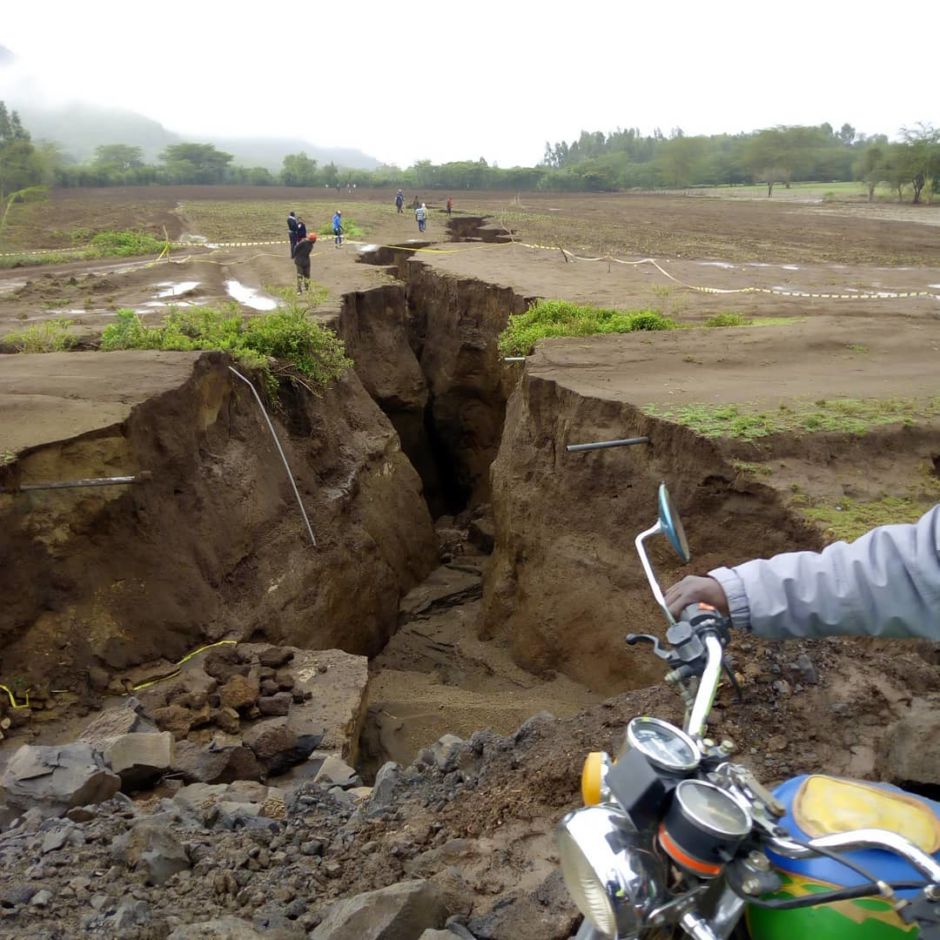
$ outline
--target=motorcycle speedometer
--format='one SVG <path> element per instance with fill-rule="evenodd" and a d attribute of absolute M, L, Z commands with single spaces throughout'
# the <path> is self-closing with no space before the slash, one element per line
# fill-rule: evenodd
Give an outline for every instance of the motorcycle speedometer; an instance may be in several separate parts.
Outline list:
<path fill-rule="evenodd" d="M 734 795 L 709 782 L 696 779 L 688 779 L 680 782 L 674 792 L 672 804 L 659 830 L 660 845 L 678 866 L 700 877 L 707 878 L 716 876 L 727 859 L 734 855 L 737 848 L 750 831 L 753 823 L 749 808 Z"/>
<path fill-rule="evenodd" d="M 656 718 L 643 716 L 632 719 L 627 727 L 627 740 L 629 747 L 641 752 L 653 766 L 671 773 L 682 774 L 690 773 L 698 767 L 701 755 L 694 741 L 684 732 L 667 722 Z"/>

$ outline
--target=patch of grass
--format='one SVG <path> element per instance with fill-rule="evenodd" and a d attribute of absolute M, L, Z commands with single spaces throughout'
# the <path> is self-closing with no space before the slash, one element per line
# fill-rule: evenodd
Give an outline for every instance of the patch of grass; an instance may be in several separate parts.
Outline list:
<path fill-rule="evenodd" d="M 676 328 L 675 322 L 654 311 L 628 311 L 598 308 L 556 300 L 542 300 L 537 302 L 524 313 L 511 316 L 507 327 L 500 336 L 498 343 L 500 352 L 506 355 L 529 355 L 539 339 L 555 336 L 583 336 L 596 334 L 670 330 Z"/>
<path fill-rule="evenodd" d="M 75 344 L 76 338 L 72 331 L 72 320 L 59 318 L 38 323 L 19 331 L 12 332 L 3 337 L 3 343 L 13 347 L 18 353 L 47 353 L 67 350 Z"/>
<path fill-rule="evenodd" d="M 752 325 L 752 320 L 739 313 L 730 311 L 720 313 L 708 318 L 705 322 L 705 327 L 710 328 L 736 327 Z"/>
<path fill-rule="evenodd" d="M 28 251 L 12 256 L 0 257 L 0 268 L 5 269 L 28 266 L 57 264 L 71 261 L 94 260 L 107 257 L 128 257 L 160 253 L 166 245 L 163 241 L 150 235 L 127 231 L 102 231 L 92 237 L 90 243 L 78 250 L 56 251 L 40 254 L 32 254 Z"/>
<path fill-rule="evenodd" d="M 729 463 L 739 472 L 746 473 L 756 476 L 772 476 L 773 470 L 769 465 L 739 460 L 733 460 Z"/>
<path fill-rule="evenodd" d="M 847 347 L 848 350 L 854 353 L 863 354 L 869 352 L 869 347 L 863 344 L 857 343 L 852 344 L 848 344 Z"/>
<path fill-rule="evenodd" d="M 293 371 L 315 388 L 322 389 L 339 377 L 353 363 L 346 357 L 343 343 L 334 333 L 321 327 L 310 315 L 309 308 L 285 293 L 285 306 L 270 313 L 244 318 L 234 303 L 218 309 L 208 307 L 173 309 L 159 326 L 147 327 L 133 310 L 124 309 L 117 312 L 116 322 L 104 328 L 101 349 L 221 350 L 229 353 L 247 369 L 260 372 L 269 392 L 276 392 L 276 373 Z M 277 369 L 277 363 L 282 363 L 287 369 Z"/>
<path fill-rule="evenodd" d="M 912 497 L 885 496 L 877 501 L 862 502 L 846 498 L 833 505 L 803 507 L 800 511 L 807 517 L 825 528 L 827 535 L 835 539 L 850 541 L 881 525 L 916 522 L 936 500 L 929 501 Z"/>
<path fill-rule="evenodd" d="M 688 426 L 705 437 L 729 437 L 750 440 L 781 432 L 829 432 L 862 434 L 874 427 L 892 424 L 911 424 L 940 417 L 940 396 L 924 401 L 909 399 L 846 399 L 820 400 L 812 403 L 796 402 L 781 406 L 776 411 L 761 411 L 744 404 L 729 404 L 719 405 L 691 404 L 668 409 L 652 404 L 646 405 L 643 410 L 648 414 Z"/>
<path fill-rule="evenodd" d="M 344 216 L 342 224 L 343 234 L 344 238 L 359 240 L 366 234 L 364 229 L 356 223 L 351 221 Z M 325 238 L 333 239 L 334 235 L 331 220 L 316 229 L 318 236 Z"/>

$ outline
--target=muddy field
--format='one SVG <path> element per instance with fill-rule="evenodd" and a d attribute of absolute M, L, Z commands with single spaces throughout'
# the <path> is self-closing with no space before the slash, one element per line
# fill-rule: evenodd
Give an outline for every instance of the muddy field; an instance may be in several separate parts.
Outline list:
<path fill-rule="evenodd" d="M 913 519 L 940 496 L 940 209 L 656 195 L 456 194 L 449 221 L 437 197 L 422 241 L 411 213 L 396 214 L 391 193 L 156 187 L 53 194 L 48 205 L 17 207 L 0 252 L 68 247 L 95 230 L 131 228 L 166 237 L 174 244 L 167 257 L 0 268 L 0 338 L 31 325 L 67 317 L 81 345 L 74 353 L 0 356 L 0 486 L 148 471 L 147 483 L 121 488 L 0 496 L 0 590 L 8 600 L 0 624 L 0 683 L 34 694 L 29 721 L 18 714 L 4 746 L 64 739 L 141 676 L 156 675 L 202 644 L 230 637 L 368 656 L 370 678 L 350 753 L 367 784 L 387 759 L 405 766 L 447 732 L 471 742 L 463 779 L 430 758 L 408 771 L 396 811 L 341 830 L 328 807 L 299 806 L 329 835 L 324 863 L 338 868 L 282 902 L 188 885 L 170 907 L 136 879 L 151 920 L 119 935 L 157 938 L 201 915 L 271 911 L 308 930 L 331 901 L 412 877 L 436 877 L 476 938 L 567 938 L 576 918 L 554 879 L 548 829 L 576 799 L 578 764 L 588 746 L 614 746 L 625 718 L 642 711 L 678 718 L 654 656 L 623 647 L 624 632 L 657 630 L 658 616 L 631 548 L 634 535 L 652 522 L 657 482 L 667 479 L 688 527 L 694 564 L 685 570 L 659 545 L 652 556 L 666 583 L 689 571 L 824 542 L 883 521 Z M 937 652 L 930 644 L 839 641 L 769 645 L 738 637 L 733 647 L 746 701 L 723 695 L 718 719 L 766 781 L 815 769 L 908 781 L 885 757 L 888 725 L 935 701 L 940 688 Z M 285 385 L 273 414 L 291 470 L 318 537 L 312 549 L 256 403 L 217 354 L 94 351 L 103 328 L 122 307 L 155 322 L 173 305 L 236 302 L 246 315 L 260 315 L 294 279 L 282 218 L 293 208 L 319 231 L 336 208 L 362 233 L 338 248 L 323 234 L 313 254 L 313 277 L 325 290 L 314 312 L 341 335 L 356 366 L 322 397 Z M 625 309 L 657 309 L 689 328 L 667 333 L 550 340 L 523 364 L 503 362 L 494 344 L 508 317 L 536 298 L 560 298 Z M 25 911 L 0 899 L 0 931 L 55 937 L 52 921 L 78 925 L 84 908 L 53 865 L 32 872 L 62 903 Z M 570 456 L 565 443 L 648 436 L 650 446 Z M 689 426 L 728 407 L 771 430 L 751 438 L 729 425 Z M 745 316 L 752 326 L 710 330 L 704 320 L 727 311 Z M 231 833 L 214 846 L 222 869 L 243 849 Z M 847 402 L 856 427 L 832 428 L 832 402 Z M 91 848 L 77 864 L 91 870 L 105 863 Z"/>

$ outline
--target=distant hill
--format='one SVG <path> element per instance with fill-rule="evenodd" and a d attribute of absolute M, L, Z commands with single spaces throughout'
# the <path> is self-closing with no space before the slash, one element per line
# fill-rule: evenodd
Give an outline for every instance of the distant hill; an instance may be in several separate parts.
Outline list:
<path fill-rule="evenodd" d="M 166 130 L 160 123 L 133 112 L 109 109 L 77 103 L 55 108 L 36 108 L 27 103 L 11 103 L 19 112 L 22 121 L 34 140 L 49 140 L 57 142 L 65 152 L 79 162 L 84 162 L 94 156 L 96 146 L 111 144 L 124 144 L 140 147 L 147 162 L 154 162 L 161 151 L 168 145 L 180 142 L 182 138 Z"/>
<path fill-rule="evenodd" d="M 234 163 L 246 167 L 261 166 L 273 171 L 281 170 L 284 155 L 303 152 L 323 165 L 332 162 L 339 166 L 358 169 L 374 169 L 381 165 L 380 161 L 357 150 L 345 148 L 323 148 L 300 138 L 217 138 L 192 135 L 184 137 L 167 129 L 160 123 L 135 112 L 104 108 L 80 103 L 49 109 L 37 108 L 26 102 L 11 101 L 7 103 L 19 112 L 24 125 L 35 140 L 49 140 L 57 142 L 65 152 L 79 162 L 84 162 L 93 157 L 96 147 L 108 144 L 124 144 L 140 147 L 147 162 L 155 162 L 166 146 L 184 141 L 211 144 L 234 157 Z"/>

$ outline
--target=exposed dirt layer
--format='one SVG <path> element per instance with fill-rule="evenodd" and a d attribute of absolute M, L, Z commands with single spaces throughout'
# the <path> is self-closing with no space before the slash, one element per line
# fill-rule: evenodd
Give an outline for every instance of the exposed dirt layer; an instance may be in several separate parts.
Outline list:
<path fill-rule="evenodd" d="M 653 521 L 656 484 L 668 480 L 687 525 L 697 570 L 793 548 L 821 546 L 829 535 L 805 510 L 901 495 L 918 505 L 933 498 L 940 448 L 937 421 L 919 420 L 858 434 L 787 432 L 754 441 L 704 437 L 644 406 L 739 403 L 768 407 L 840 397 L 927 400 L 940 392 L 940 254 L 932 206 L 913 214 L 762 202 L 670 197 L 459 194 L 457 209 L 540 246 L 447 243 L 442 215 L 434 211 L 426 251 L 409 216 L 395 217 L 389 194 L 356 194 L 369 242 L 389 246 L 381 264 L 360 264 L 357 245 L 318 244 L 313 273 L 329 292 L 321 311 L 353 350 L 358 367 L 318 400 L 285 385 L 275 421 L 320 543 L 311 553 L 285 476 L 253 400 L 218 356 L 81 353 L 0 358 L 0 417 L 19 481 L 152 470 L 152 485 L 66 497 L 0 496 L 3 565 L 2 679 L 35 680 L 33 729 L 60 707 L 94 707 L 90 665 L 114 681 L 144 660 L 167 666 L 202 641 L 229 635 L 370 653 L 373 713 L 363 744 L 368 771 L 389 755 L 404 764 L 445 730 L 472 739 L 448 761 L 423 752 L 389 809 L 371 816 L 322 794 L 293 808 L 264 867 L 247 831 L 179 835 L 231 878 L 182 878 L 156 891 L 112 863 L 110 843 L 124 823 L 118 809 L 26 873 L 53 893 L 48 908 L 18 902 L 21 859 L 35 856 L 45 834 L 20 832 L 1 844 L 0 912 L 13 936 L 66 936 L 89 915 L 90 891 L 70 885 L 74 870 L 108 873 L 101 890 L 116 902 L 130 888 L 150 914 L 122 936 L 163 939 L 174 924 L 232 911 L 314 926 L 330 900 L 416 876 L 445 883 L 454 910 L 479 938 L 566 939 L 577 918 L 558 884 L 548 831 L 577 798 L 577 773 L 585 750 L 618 747 L 626 720 L 641 712 L 679 721 L 679 704 L 660 684 L 662 664 L 645 649 L 625 649 L 623 633 L 657 631 L 661 622 L 630 544 Z M 929 644 L 841 641 L 769 645 L 738 635 L 732 648 L 746 698 L 740 706 L 723 690 L 714 729 L 737 740 L 744 758 L 769 782 L 806 769 L 892 778 L 881 755 L 890 723 L 940 690 L 937 657 Z M 260 290 L 294 282 L 285 239 L 283 245 L 184 251 L 157 265 L 87 264 L 0 272 L 0 333 L 43 319 L 71 315 L 91 341 L 122 304 L 161 315 L 161 284 L 199 281 L 181 299 L 202 302 L 224 299 L 229 278 Z M 789 325 L 548 341 L 523 366 L 501 363 L 494 340 L 508 317 L 535 297 L 557 297 L 624 308 L 653 307 L 692 325 L 718 310 L 801 318 Z M 277 238 L 288 207 L 328 218 L 335 193 L 187 190 L 55 196 L 56 219 L 90 222 L 107 206 L 109 228 L 133 227 L 149 205 L 157 226 L 219 239 L 254 199 L 270 198 L 270 221 L 240 237 Z M 461 502 L 487 560 L 435 533 L 425 497 L 436 517 Z M 918 296 L 869 299 L 694 292 L 676 282 L 717 289 L 778 288 L 814 293 L 915 292 Z M 565 443 L 646 435 L 651 445 L 572 456 Z M 548 701 L 561 720 L 537 719 L 504 740 L 474 728 L 510 729 Z M 661 266 L 564 260 L 558 245 L 584 256 L 657 259 Z M 687 572 L 657 543 L 652 560 L 665 582 Z M 220 196 L 239 204 L 225 217 L 207 209 Z M 312 830 L 324 855 L 304 852 Z M 18 228 L 17 246 L 39 236 Z"/>

